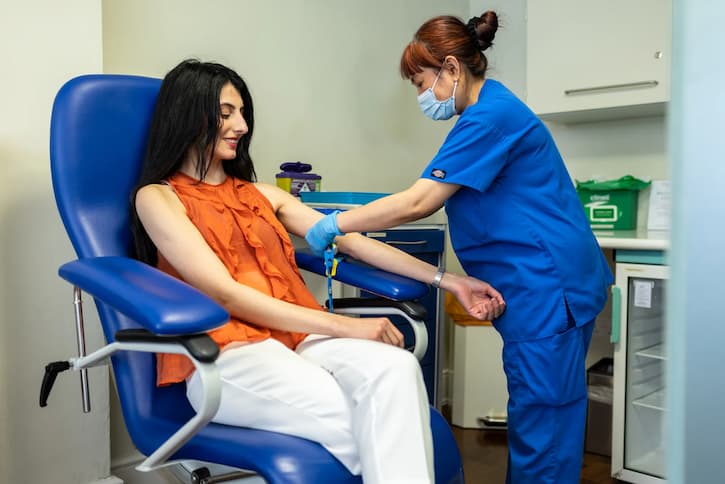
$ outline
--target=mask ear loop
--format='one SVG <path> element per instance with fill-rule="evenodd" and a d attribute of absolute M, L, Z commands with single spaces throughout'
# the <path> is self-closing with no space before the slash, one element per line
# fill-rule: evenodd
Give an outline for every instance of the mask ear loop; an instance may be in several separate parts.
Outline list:
<path fill-rule="evenodd" d="M 432 91 L 435 96 L 434 89 L 439 79 L 443 69 L 443 66 L 441 66 L 434 82 L 430 88 L 428 88 Z M 454 88 L 451 97 L 455 99 L 456 89 L 457 91 L 458 80 L 454 80 Z"/>
<path fill-rule="evenodd" d="M 441 67 L 438 72 L 435 80 L 431 87 L 429 88 L 434 94 L 434 89 L 440 77 L 443 67 Z"/>

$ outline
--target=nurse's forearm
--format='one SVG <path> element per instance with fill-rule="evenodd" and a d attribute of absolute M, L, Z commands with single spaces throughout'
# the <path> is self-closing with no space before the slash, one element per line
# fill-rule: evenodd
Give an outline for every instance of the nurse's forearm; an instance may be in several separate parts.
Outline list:
<path fill-rule="evenodd" d="M 337 217 L 338 228 L 344 233 L 355 232 L 363 232 L 389 229 L 424 217 L 428 215 L 406 190 L 387 196 L 360 207 L 340 213 Z"/>
<path fill-rule="evenodd" d="M 423 218 L 435 212 L 443 206 L 446 200 L 456 192 L 460 187 L 459 185 L 443 183 L 421 178 L 416 181 L 412 186 L 405 190 L 377 200 L 361 207 L 344 212 L 337 216 L 337 226 L 342 233 L 384 230 Z"/>

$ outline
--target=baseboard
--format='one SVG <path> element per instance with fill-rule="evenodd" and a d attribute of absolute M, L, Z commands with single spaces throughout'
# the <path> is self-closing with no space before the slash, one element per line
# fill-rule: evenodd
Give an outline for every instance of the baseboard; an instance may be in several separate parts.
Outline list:
<path fill-rule="evenodd" d="M 117 477 L 113 475 L 112 475 L 105 478 L 99 480 L 93 481 L 88 484 L 124 484 L 124 481 Z"/>
<path fill-rule="evenodd" d="M 123 469 L 136 466 L 142 462 L 146 457 L 142 454 L 139 453 L 135 455 L 128 455 L 122 458 L 118 458 L 112 459 L 111 465 L 111 469 L 112 473 L 115 469 Z"/>
<path fill-rule="evenodd" d="M 449 368 L 444 368 L 441 372 L 439 379 L 438 404 L 440 408 L 451 404 L 452 392 L 452 386 L 454 371 Z"/>

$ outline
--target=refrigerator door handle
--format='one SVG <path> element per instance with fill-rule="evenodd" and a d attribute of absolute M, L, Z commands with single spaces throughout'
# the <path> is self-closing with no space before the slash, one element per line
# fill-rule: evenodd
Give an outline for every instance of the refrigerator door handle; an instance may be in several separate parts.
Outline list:
<path fill-rule="evenodd" d="M 614 285 L 611 287 L 612 303 L 612 313 L 611 315 L 612 319 L 610 341 L 613 345 L 619 343 L 620 337 L 621 313 L 621 290 L 618 286 Z"/>

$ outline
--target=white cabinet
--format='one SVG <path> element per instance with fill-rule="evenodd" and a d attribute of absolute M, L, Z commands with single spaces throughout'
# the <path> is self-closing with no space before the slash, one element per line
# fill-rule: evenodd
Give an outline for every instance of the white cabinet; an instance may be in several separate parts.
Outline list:
<path fill-rule="evenodd" d="M 662 114 L 669 99 L 670 83 L 671 29 L 671 0 L 528 0 L 527 8 L 527 102 L 534 112 L 544 119 L 564 121 L 582 121 Z"/>
<path fill-rule="evenodd" d="M 454 329 L 454 352 L 452 410 L 451 417 L 454 425 L 466 428 L 482 428 L 503 429 L 507 428 L 507 406 L 508 396 L 505 376 L 502 365 L 502 350 L 503 344 L 500 334 L 490 325 L 463 325 L 455 324 Z"/>
<path fill-rule="evenodd" d="M 630 251 L 621 257 L 617 253 L 616 274 L 616 283 L 612 290 L 613 304 L 612 340 L 614 344 L 614 384 L 612 428 L 612 476 L 624 481 L 635 483 L 657 484 L 665 482 L 665 470 L 664 427 L 666 412 L 665 387 L 665 366 L 667 358 L 664 341 L 665 295 L 669 272 L 668 266 L 651 263 L 625 263 L 620 261 L 630 258 L 629 262 L 635 261 L 639 256 L 636 251 Z M 651 258 L 652 253 L 642 253 Z"/>

